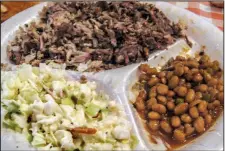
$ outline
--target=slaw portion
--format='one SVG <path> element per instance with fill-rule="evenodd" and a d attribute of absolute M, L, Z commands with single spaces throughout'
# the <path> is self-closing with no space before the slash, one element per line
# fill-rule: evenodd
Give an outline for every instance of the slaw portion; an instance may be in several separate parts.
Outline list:
<path fill-rule="evenodd" d="M 134 149 L 138 142 L 136 138 L 132 133 L 132 128 L 131 123 L 127 120 L 126 115 L 123 109 L 119 104 L 112 100 L 107 95 L 102 92 L 97 92 L 97 83 L 93 81 L 89 81 L 67 80 L 65 70 L 54 70 L 45 64 L 41 64 L 39 68 L 30 66 L 32 65 L 22 64 L 16 72 L 8 71 L 10 72 L 1 71 L 1 105 L 4 112 L 2 123 L 3 127 L 5 127 L 26 135 L 28 140 L 32 146 L 41 150 L 129 150 Z"/>

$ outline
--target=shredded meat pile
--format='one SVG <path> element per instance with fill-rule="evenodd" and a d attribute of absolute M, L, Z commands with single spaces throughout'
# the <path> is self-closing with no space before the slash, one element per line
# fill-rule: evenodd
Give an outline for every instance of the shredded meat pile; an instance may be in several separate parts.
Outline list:
<path fill-rule="evenodd" d="M 29 63 L 36 67 L 41 63 L 50 63 L 48 62 L 62 63 L 66 64 L 67 69 L 76 69 L 80 63 L 85 63 L 87 66 L 86 71 L 95 71 L 111 69 L 142 61 L 147 59 L 150 53 L 156 50 L 161 50 L 166 49 L 167 46 L 174 43 L 176 39 L 185 37 L 184 31 L 179 24 L 174 24 L 160 11 L 153 4 L 142 4 L 138 2 L 112 2 L 108 3 L 104 1 L 94 3 L 88 2 L 66 2 L 50 3 L 40 13 L 40 20 L 37 22 L 32 22 L 19 30 L 15 38 L 10 44 L 7 49 L 8 57 L 14 64 Z"/>

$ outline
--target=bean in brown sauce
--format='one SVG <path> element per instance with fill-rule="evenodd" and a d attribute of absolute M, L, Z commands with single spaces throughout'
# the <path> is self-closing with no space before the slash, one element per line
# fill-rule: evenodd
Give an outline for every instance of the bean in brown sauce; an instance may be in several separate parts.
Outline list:
<path fill-rule="evenodd" d="M 216 107 L 220 106 L 220 101 L 216 100 L 214 100 L 213 103 L 214 107 Z"/>
<path fill-rule="evenodd" d="M 168 86 L 171 90 L 172 89 L 178 86 L 179 82 L 179 80 L 178 76 L 172 76 L 170 80 L 169 81 Z"/>
<path fill-rule="evenodd" d="M 157 99 L 160 104 L 166 105 L 167 101 L 166 97 L 161 95 L 159 95 L 158 94 Z"/>
<path fill-rule="evenodd" d="M 181 61 L 187 60 L 186 59 L 186 58 L 182 56 L 176 56 L 176 60 Z"/>
<path fill-rule="evenodd" d="M 184 132 L 184 126 L 182 125 L 180 125 L 177 129 L 183 132 Z"/>
<path fill-rule="evenodd" d="M 210 60 L 209 56 L 205 55 L 203 55 L 200 59 L 201 64 L 202 63 L 205 63 L 209 61 Z"/>
<path fill-rule="evenodd" d="M 189 68 L 186 66 L 184 66 L 184 73 L 188 73 L 189 72 Z"/>
<path fill-rule="evenodd" d="M 148 64 L 142 64 L 139 66 L 139 70 L 142 72 L 148 73 L 147 72 L 149 68 Z"/>
<path fill-rule="evenodd" d="M 200 112 L 204 112 L 207 108 L 207 102 L 205 101 L 201 101 L 198 105 L 198 111 Z"/>
<path fill-rule="evenodd" d="M 173 116 L 171 119 L 171 125 L 174 127 L 179 127 L 181 125 L 181 121 L 179 117 L 177 116 Z"/>
<path fill-rule="evenodd" d="M 151 130 L 155 131 L 159 129 L 160 125 L 158 120 L 151 120 L 148 122 L 148 126 Z"/>
<path fill-rule="evenodd" d="M 175 115 L 179 115 L 185 113 L 188 109 L 188 103 L 181 103 L 177 105 L 174 110 Z"/>
<path fill-rule="evenodd" d="M 184 76 L 187 81 L 191 81 L 193 77 L 193 75 L 191 71 L 189 71 L 189 72 L 184 75 Z"/>
<path fill-rule="evenodd" d="M 175 95 L 174 91 L 170 90 L 169 90 L 167 94 L 168 97 L 173 97 Z"/>
<path fill-rule="evenodd" d="M 202 93 L 200 92 L 196 92 L 195 95 L 195 99 L 201 99 L 202 97 Z"/>
<path fill-rule="evenodd" d="M 220 102 L 222 105 L 224 102 L 224 92 L 220 92 L 217 94 L 217 98 Z"/>
<path fill-rule="evenodd" d="M 159 79 L 156 77 L 152 77 L 148 82 L 149 86 L 151 87 L 155 85 L 159 82 Z"/>
<path fill-rule="evenodd" d="M 185 141 L 185 136 L 184 132 L 180 131 L 182 130 L 177 129 L 175 130 L 174 131 L 173 137 L 178 141 L 183 142 Z"/>
<path fill-rule="evenodd" d="M 200 113 L 200 115 L 204 117 L 205 116 L 208 114 L 208 110 L 206 109 L 205 111 Z M 208 105 L 207 104 L 207 106 L 208 106 Z"/>
<path fill-rule="evenodd" d="M 195 74 L 193 77 L 193 81 L 196 82 L 201 82 L 203 80 L 203 76 L 202 78 L 201 74 L 197 73 L 199 74 Z"/>
<path fill-rule="evenodd" d="M 178 76 L 182 76 L 184 73 L 184 68 L 182 64 L 179 64 L 175 65 L 175 67 L 174 74 Z"/>
<path fill-rule="evenodd" d="M 221 92 L 223 92 L 224 88 L 223 85 L 219 84 L 217 86 L 217 90 Z"/>
<path fill-rule="evenodd" d="M 166 95 L 168 92 L 168 86 L 163 84 L 161 84 L 157 86 L 157 93 L 161 95 Z"/>
<path fill-rule="evenodd" d="M 204 77 L 204 79 L 206 82 L 211 80 L 212 77 L 211 76 L 208 72 L 205 71 L 203 75 Z"/>
<path fill-rule="evenodd" d="M 192 107 L 189 109 L 189 113 L 192 118 L 197 118 L 199 115 L 198 109 L 196 107 Z"/>
<path fill-rule="evenodd" d="M 150 98 L 147 102 L 147 108 L 150 109 L 152 108 L 152 105 L 157 104 L 157 102 L 156 98 Z"/>
<path fill-rule="evenodd" d="M 147 98 L 146 97 L 146 91 L 144 89 L 140 91 L 138 97 L 142 98 L 143 99 Z"/>
<path fill-rule="evenodd" d="M 174 73 L 172 71 L 168 71 L 166 75 L 166 77 L 168 80 L 172 77 Z"/>
<path fill-rule="evenodd" d="M 193 107 L 197 105 L 203 101 L 199 99 L 198 99 L 196 100 L 195 100 L 190 103 L 189 104 L 189 108 Z"/>
<path fill-rule="evenodd" d="M 166 84 L 167 82 L 166 78 L 161 78 L 161 83 Z"/>
<path fill-rule="evenodd" d="M 195 90 L 202 92 L 203 93 L 207 91 L 208 90 L 208 86 L 205 84 L 201 84 L 195 88 L 197 89 Z"/>
<path fill-rule="evenodd" d="M 216 78 L 211 78 L 211 80 L 209 80 L 207 84 L 209 85 L 207 86 L 212 86 L 212 87 L 217 85 L 218 81 Z"/>
<path fill-rule="evenodd" d="M 204 117 L 205 119 L 205 123 L 209 125 L 210 123 L 211 125 L 212 120 L 212 116 L 209 114 L 208 114 Z"/>
<path fill-rule="evenodd" d="M 142 82 L 140 81 L 145 81 L 149 80 L 149 78 L 145 73 L 141 73 L 139 77 L 139 81 Z"/>
<path fill-rule="evenodd" d="M 138 97 L 135 103 L 136 109 L 139 111 L 143 111 L 145 108 L 144 102 L 142 98 L 139 97 L 139 99 Z"/>
<path fill-rule="evenodd" d="M 161 129 L 162 128 L 164 132 L 169 133 L 173 132 L 172 131 L 172 128 L 169 123 L 165 121 L 161 121 L 160 124 Z"/>
<path fill-rule="evenodd" d="M 157 95 L 156 90 L 156 86 L 153 86 L 149 92 L 148 96 L 149 94 L 149 98 L 155 98 Z"/>
<path fill-rule="evenodd" d="M 178 86 L 176 92 L 178 96 L 182 97 L 186 96 L 187 92 L 187 88 L 183 86 Z"/>
<path fill-rule="evenodd" d="M 170 101 L 168 102 L 167 103 L 167 109 L 171 111 L 175 108 L 175 106 L 174 102 Z"/>
<path fill-rule="evenodd" d="M 202 117 L 198 117 L 194 122 L 194 124 L 193 124 L 195 128 L 198 133 L 201 133 L 205 131 L 205 123 L 203 118 Z"/>
<path fill-rule="evenodd" d="M 170 101 L 174 102 L 174 99 L 171 97 L 167 97 L 167 100 Z"/>
<path fill-rule="evenodd" d="M 195 99 L 195 91 L 193 89 L 189 89 L 187 94 L 186 97 L 186 102 L 190 103 L 191 102 Z"/>
<path fill-rule="evenodd" d="M 222 79 L 218 79 L 218 84 L 223 86 L 224 83 Z"/>
<path fill-rule="evenodd" d="M 190 68 L 198 68 L 199 67 L 199 63 L 198 62 L 193 60 L 194 61 L 187 61 L 185 65 L 189 67 Z"/>
<path fill-rule="evenodd" d="M 156 75 L 158 73 L 156 68 L 148 68 L 147 72 L 145 72 L 149 75 Z"/>
<path fill-rule="evenodd" d="M 161 115 L 157 112 L 152 111 L 148 113 L 148 115 L 149 119 L 154 120 L 159 120 L 161 117 Z"/>
<path fill-rule="evenodd" d="M 166 76 L 166 72 L 165 71 L 161 71 L 158 75 L 159 78 L 164 78 Z"/>
<path fill-rule="evenodd" d="M 181 114 L 181 120 L 186 123 L 191 123 L 192 122 L 192 118 L 187 114 L 183 114 L 182 116 Z"/>
<path fill-rule="evenodd" d="M 219 91 L 216 89 L 213 88 L 209 90 L 211 101 L 215 99 Z"/>
<path fill-rule="evenodd" d="M 208 108 L 210 110 L 211 110 L 215 108 L 213 104 L 214 103 L 208 103 L 207 109 Z"/>
<path fill-rule="evenodd" d="M 189 124 L 185 124 L 185 135 L 188 136 L 194 133 L 195 129 L 194 127 L 193 127 Z"/>
<path fill-rule="evenodd" d="M 156 104 L 152 105 L 152 110 L 162 114 L 166 113 L 166 107 L 164 105 L 160 104 Z"/>
<path fill-rule="evenodd" d="M 199 73 L 199 69 L 195 68 L 194 68 L 192 69 L 191 70 L 192 74 L 195 74 Z"/>

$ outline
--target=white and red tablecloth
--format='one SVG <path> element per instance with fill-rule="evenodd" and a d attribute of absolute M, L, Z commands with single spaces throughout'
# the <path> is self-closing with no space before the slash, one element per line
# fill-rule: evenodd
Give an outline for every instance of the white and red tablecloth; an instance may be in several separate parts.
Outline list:
<path fill-rule="evenodd" d="M 224 10 L 223 8 L 218 8 L 213 6 L 208 2 L 170 2 L 170 3 L 182 8 L 186 9 L 200 16 L 208 21 L 212 23 L 216 26 L 223 31 L 224 24 L 224 20 L 223 16 Z"/>

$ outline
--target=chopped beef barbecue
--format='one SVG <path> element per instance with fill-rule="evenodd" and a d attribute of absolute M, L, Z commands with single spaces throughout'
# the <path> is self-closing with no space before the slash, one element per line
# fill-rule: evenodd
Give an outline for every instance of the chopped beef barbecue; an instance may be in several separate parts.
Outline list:
<path fill-rule="evenodd" d="M 144 4 L 137 2 L 112 2 L 108 3 L 104 1 L 100 1 L 95 3 L 87 2 L 67 2 L 49 3 L 40 13 L 40 21 L 36 22 L 32 22 L 19 30 L 15 38 L 8 47 L 7 51 L 8 57 L 14 64 L 30 63 L 34 66 L 38 66 L 41 63 L 47 63 L 51 62 L 60 63 L 65 63 L 68 69 L 75 69 L 81 63 L 86 63 L 88 66 L 87 71 L 95 71 L 104 70 L 121 67 L 127 65 L 145 60 L 148 58 L 149 54 L 156 50 L 161 50 L 166 49 L 167 46 L 174 43 L 179 38 L 185 38 L 184 31 L 179 24 L 174 24 L 160 11 L 153 4 Z"/>

